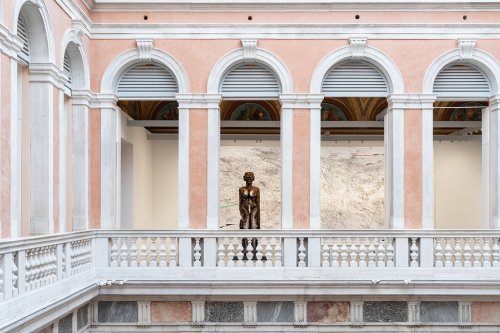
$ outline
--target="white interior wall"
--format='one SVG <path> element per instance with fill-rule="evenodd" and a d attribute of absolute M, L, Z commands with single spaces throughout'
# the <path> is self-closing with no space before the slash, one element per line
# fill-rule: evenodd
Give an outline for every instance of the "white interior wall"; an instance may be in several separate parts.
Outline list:
<path fill-rule="evenodd" d="M 434 142 L 435 162 L 435 225 L 436 229 L 481 229 L 482 213 L 482 176 L 481 141 L 451 142 Z"/>

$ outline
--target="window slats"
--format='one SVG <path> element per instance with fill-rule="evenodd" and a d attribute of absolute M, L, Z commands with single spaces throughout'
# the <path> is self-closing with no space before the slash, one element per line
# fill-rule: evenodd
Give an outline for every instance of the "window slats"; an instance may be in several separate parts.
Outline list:
<path fill-rule="evenodd" d="M 67 50 L 64 55 L 63 66 L 63 71 L 65 75 L 66 75 L 68 79 L 65 83 L 66 86 L 71 89 L 72 80 L 71 71 L 71 65 L 69 55 Z"/>
<path fill-rule="evenodd" d="M 437 76 L 434 82 L 433 90 L 438 98 L 473 97 L 491 97 L 491 86 L 485 74 L 477 68 L 467 64 L 452 64 L 452 65 L 445 67 Z"/>
<path fill-rule="evenodd" d="M 118 98 L 123 99 L 140 99 L 145 98 L 170 99 L 175 98 L 175 95 L 178 91 L 178 85 L 176 80 L 171 72 L 159 64 L 150 63 L 148 64 L 139 64 L 132 67 L 125 72 L 121 78 L 118 85 L 117 92 Z"/>
<path fill-rule="evenodd" d="M 272 71 L 260 64 L 243 64 L 231 69 L 223 78 L 221 86 L 221 93 L 223 97 L 249 97 L 270 98 L 274 98 L 278 97 L 281 90 L 279 82 L 275 75 Z"/>
<path fill-rule="evenodd" d="M 28 63 L 29 63 L 30 59 L 30 45 L 28 36 L 28 32 L 24 19 L 22 15 L 19 15 L 19 17 L 17 23 L 17 36 L 21 39 L 23 44 L 21 49 L 19 53 L 18 54 L 18 58 Z"/>

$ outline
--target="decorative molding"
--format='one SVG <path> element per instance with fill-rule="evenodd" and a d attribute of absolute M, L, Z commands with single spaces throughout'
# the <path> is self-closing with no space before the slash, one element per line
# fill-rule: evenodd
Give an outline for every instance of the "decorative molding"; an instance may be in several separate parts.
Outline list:
<path fill-rule="evenodd" d="M 154 43 L 154 39 L 137 39 L 136 41 L 139 54 L 139 59 L 142 61 L 151 61 L 152 59 L 152 52 Z"/>
<path fill-rule="evenodd" d="M 249 325 L 257 322 L 257 302 L 253 301 L 254 302 L 243 302 L 244 310 L 244 325 L 250 326 Z"/>
<path fill-rule="evenodd" d="M 307 324 L 307 302 L 294 302 L 294 325 L 302 325 L 300 326 Z"/>
<path fill-rule="evenodd" d="M 420 324 L 420 302 L 409 302 L 407 303 L 408 309 L 408 321 L 410 326 L 415 327 Z"/>
<path fill-rule="evenodd" d="M 321 104 L 325 96 L 321 94 L 280 94 L 280 101 L 283 109 L 294 109 L 303 108 L 307 109 L 316 108 L 321 108 Z"/>
<path fill-rule="evenodd" d="M 349 38 L 349 42 L 351 49 L 351 53 L 353 58 L 359 58 L 364 56 L 364 53 L 367 42 L 367 38 L 363 37 L 351 37 Z"/>
<path fill-rule="evenodd" d="M 210 109 L 219 108 L 219 104 L 222 98 L 221 94 L 176 94 L 176 100 L 179 104 L 179 109 L 188 109 L 195 108 L 206 109 Z"/>
<path fill-rule="evenodd" d="M 459 56 L 460 60 L 468 60 L 472 58 L 472 55 L 476 44 L 476 40 L 470 40 L 460 39 L 456 41 L 458 46 L 459 52 Z"/>
<path fill-rule="evenodd" d="M 139 301 L 137 302 L 138 308 L 138 319 L 137 326 L 146 328 L 151 326 L 151 302 L 146 301 L 146 302 Z"/>
<path fill-rule="evenodd" d="M 205 320 L 205 302 L 203 301 L 192 301 L 192 327 L 203 327 Z"/>
<path fill-rule="evenodd" d="M 462 326 L 463 327 L 469 326 L 472 321 L 472 302 L 459 302 L 459 322 Z"/>
<path fill-rule="evenodd" d="M 257 46 L 258 41 L 253 39 L 248 39 L 250 40 L 243 39 L 241 41 L 243 48 L 243 57 L 245 62 L 256 62 Z"/>
<path fill-rule="evenodd" d="M 350 302 L 350 318 L 351 326 L 354 327 L 359 327 L 359 325 L 362 325 L 363 321 L 363 306 L 364 302 L 363 301 L 360 301 L 356 302 Z"/>

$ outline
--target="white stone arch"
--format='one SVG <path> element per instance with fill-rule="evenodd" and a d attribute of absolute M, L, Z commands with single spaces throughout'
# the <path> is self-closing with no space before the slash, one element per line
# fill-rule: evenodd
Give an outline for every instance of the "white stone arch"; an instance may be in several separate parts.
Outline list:
<path fill-rule="evenodd" d="M 220 85 L 225 74 L 234 66 L 245 62 L 245 57 L 243 47 L 232 51 L 225 55 L 214 65 L 208 78 L 207 93 L 211 94 L 215 94 L 219 93 Z M 281 94 L 289 94 L 293 93 L 293 81 L 289 71 L 282 61 L 278 57 L 267 51 L 257 47 L 255 55 L 255 62 L 265 65 L 269 68 L 276 74 L 281 86 Z"/>
<path fill-rule="evenodd" d="M 121 54 L 110 63 L 103 75 L 100 91 L 104 94 L 115 94 L 118 83 L 123 73 L 135 64 L 145 62 L 139 58 L 139 50 L 136 48 L 127 51 Z M 179 92 L 181 94 L 189 93 L 189 84 L 185 72 L 177 60 L 168 54 L 158 49 L 152 49 L 151 56 L 151 61 L 155 61 L 161 64 L 170 70 L 173 74 L 177 81 Z"/>
<path fill-rule="evenodd" d="M 389 94 L 400 94 L 404 93 L 404 81 L 402 75 L 394 61 L 387 55 L 381 51 L 373 47 L 365 46 L 361 55 L 353 57 L 353 46 L 346 46 L 331 53 L 324 58 L 317 66 L 313 74 L 310 85 L 310 93 L 315 94 L 320 94 L 323 80 L 328 71 L 337 64 L 345 60 L 351 59 L 362 60 L 370 63 L 380 70 L 386 78 L 389 88 Z"/>
<path fill-rule="evenodd" d="M 25 9 L 23 15 L 29 32 L 30 46 L 30 62 L 34 63 L 55 62 L 54 51 L 54 36 L 49 14 L 45 4 L 42 0 L 16 0 L 13 12 L 12 23 L 12 31 L 15 36 L 17 33 L 17 24 L 18 18 L 24 7 Z"/>
<path fill-rule="evenodd" d="M 81 38 L 83 32 L 71 29 L 66 31 L 62 41 L 60 53 L 61 69 L 66 50 L 70 51 L 69 56 L 71 64 L 72 83 L 73 89 L 80 90 L 86 90 L 90 89 L 90 75 L 88 58 L 86 50 Z"/>
<path fill-rule="evenodd" d="M 0 24 L 4 25 L 4 12 L 3 7 L 4 9 L 3 0 L 0 0 Z"/>
<path fill-rule="evenodd" d="M 428 68 L 424 77 L 423 86 L 423 94 L 432 94 L 435 80 L 440 71 L 448 65 L 457 62 L 464 64 L 470 64 L 480 69 L 487 77 L 491 85 L 491 96 L 498 94 L 498 90 L 500 86 L 500 66 L 497 60 L 491 55 L 484 51 L 478 49 L 474 49 L 470 58 L 461 60 L 459 47 L 444 53 L 431 63 L 431 64 Z"/>

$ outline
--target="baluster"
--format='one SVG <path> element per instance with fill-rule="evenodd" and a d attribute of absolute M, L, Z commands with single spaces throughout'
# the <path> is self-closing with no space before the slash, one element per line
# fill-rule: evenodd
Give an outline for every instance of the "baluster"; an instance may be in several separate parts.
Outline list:
<path fill-rule="evenodd" d="M 12 296 L 14 297 L 18 295 L 18 270 L 16 262 L 17 262 L 18 253 L 14 252 L 13 254 L 12 252 Z"/>
<path fill-rule="evenodd" d="M 435 260 L 434 265 L 436 267 L 444 267 L 443 257 L 444 257 L 442 245 L 441 244 L 444 239 L 445 238 L 435 238 L 434 241 L 435 241 L 434 256 Z"/>
<path fill-rule="evenodd" d="M 140 257 L 140 261 L 139 266 L 142 267 L 147 267 L 148 263 L 147 262 L 148 249 L 147 244 L 147 238 L 145 237 L 141 237 Z"/>
<path fill-rule="evenodd" d="M 464 247 L 464 251 L 463 255 L 464 259 L 463 267 L 469 268 L 472 267 L 471 259 L 472 255 L 471 252 L 471 248 L 469 244 L 469 240 L 465 239 L 464 238 L 465 243 Z"/>
<path fill-rule="evenodd" d="M 267 239 L 267 238 L 262 239 L 265 240 L 265 246 L 266 250 L 265 255 L 266 256 L 265 267 L 272 267 L 273 265 L 273 258 L 271 242 L 272 238 Z"/>
<path fill-rule="evenodd" d="M 454 267 L 461 267 L 463 266 L 462 253 L 463 252 L 462 247 L 461 238 L 455 238 L 454 257 Z"/>
<path fill-rule="evenodd" d="M 451 242 L 451 238 L 446 238 L 445 253 L 445 267 L 451 267 L 453 266 L 452 257 L 452 251 Z"/>
<path fill-rule="evenodd" d="M 341 255 L 340 253 L 341 261 L 340 266 L 343 267 L 348 267 L 348 263 L 347 259 L 348 255 L 347 250 L 347 240 L 346 238 L 342 238 L 341 242 Z"/>
<path fill-rule="evenodd" d="M 118 238 L 114 237 L 110 240 L 112 240 L 111 253 L 110 252 L 111 262 L 111 267 L 118 267 L 118 248 L 117 244 Z M 70 258 L 67 258 L 67 260 L 70 260 Z M 68 273 L 70 272 L 67 272 L 68 276 L 69 275 Z"/>
<path fill-rule="evenodd" d="M 413 267 L 417 267 L 419 266 L 418 262 L 419 250 L 417 244 L 417 238 L 411 238 L 411 242 L 412 242 L 410 249 L 411 253 L 410 254 L 411 262 L 410 266 Z"/>
<path fill-rule="evenodd" d="M 282 248 L 281 244 L 282 240 L 281 238 L 276 238 L 275 252 L 274 257 L 275 255 L 275 259 L 274 266 L 277 267 L 281 267 L 282 265 Z"/>
<path fill-rule="evenodd" d="M 235 260 L 238 260 L 238 245 L 240 241 L 238 238 L 234 237 L 229 241 L 228 248 L 228 260 L 226 264 L 227 267 L 234 267 L 235 265 Z"/>
<path fill-rule="evenodd" d="M 172 237 L 170 239 L 170 244 L 169 263 L 169 267 L 176 267 L 177 265 L 177 253 L 176 242 L 176 238 Z"/>
<path fill-rule="evenodd" d="M 44 285 L 44 281 L 46 272 L 46 260 L 45 256 L 46 248 L 44 247 L 40 247 L 38 252 L 39 258 L 39 275 L 37 281 L 37 288 L 41 287 Z"/>
<path fill-rule="evenodd" d="M 359 240 L 357 239 L 353 239 L 351 243 L 350 252 L 350 267 L 356 267 L 358 266 L 357 259 L 358 254 L 357 251 L 357 247 L 356 242 Z"/>
<path fill-rule="evenodd" d="M 490 239 L 488 238 L 484 238 L 483 243 L 484 241 L 483 248 L 483 266 L 486 267 L 490 267 L 492 266 L 491 257 L 492 254 L 490 244 Z"/>
<path fill-rule="evenodd" d="M 368 250 L 368 257 L 369 261 L 368 263 L 368 267 L 376 267 L 375 258 L 376 256 L 375 251 L 375 247 L 374 242 L 375 244 L 375 239 L 372 238 L 368 240 L 370 244 Z"/>
<path fill-rule="evenodd" d="M 493 259 L 493 267 L 500 267 L 500 247 L 498 243 L 499 239 L 496 237 L 493 238 L 493 244 L 494 242 L 492 249 L 493 255 L 492 253 Z"/>
<path fill-rule="evenodd" d="M 56 249 L 56 245 L 52 245 L 51 248 L 50 254 L 51 262 L 51 277 L 49 282 L 52 283 L 56 281 L 57 279 L 57 262 Z"/>
<path fill-rule="evenodd" d="M 167 265 L 166 259 L 167 259 L 166 247 L 165 243 L 165 239 L 164 237 L 160 237 L 159 240 L 160 244 L 159 251 L 159 266 L 162 267 L 166 267 Z"/>
<path fill-rule="evenodd" d="M 263 255 L 262 253 L 263 249 L 262 244 L 262 239 L 258 239 L 257 241 L 256 252 L 256 256 L 257 260 L 255 264 L 256 267 L 263 267 L 264 265 L 262 259 Z"/>
<path fill-rule="evenodd" d="M 218 248 L 218 267 L 224 267 L 226 266 L 225 261 L 225 249 L 226 249 L 224 244 L 225 240 L 225 238 L 218 238 L 219 245 Z"/>
<path fill-rule="evenodd" d="M 243 265 L 243 258 L 244 254 L 243 253 L 243 249 L 244 249 L 242 244 L 242 240 L 238 240 L 237 253 L 237 267 L 242 267 Z"/>
<path fill-rule="evenodd" d="M 128 249 L 127 242 L 128 238 L 121 238 L 120 257 L 120 267 L 127 267 L 128 265 Z"/>
<path fill-rule="evenodd" d="M 137 267 L 138 265 L 137 258 L 138 258 L 137 237 L 133 237 L 131 238 L 130 253 L 130 267 Z"/>
<path fill-rule="evenodd" d="M 156 237 L 150 237 L 151 242 L 150 247 L 150 259 L 149 266 L 152 267 L 157 267 L 158 265 L 157 258 L 158 254 L 157 252 Z"/>
<path fill-rule="evenodd" d="M 367 249 L 365 245 L 366 238 L 361 238 L 360 243 L 361 241 L 361 244 L 359 248 L 359 267 L 367 267 L 367 261 L 366 263 L 367 253 Z"/>
<path fill-rule="evenodd" d="M 41 286 L 41 280 L 42 282 L 44 272 L 43 267 L 43 248 L 37 248 L 36 257 L 36 277 L 34 286 L 36 290 L 38 288 Z"/>
<path fill-rule="evenodd" d="M 332 259 L 331 266 L 334 267 L 338 267 L 340 266 L 339 257 L 340 256 L 339 254 L 338 239 L 333 239 L 332 252 Z"/>
<path fill-rule="evenodd" d="M 384 243 L 385 243 L 385 239 L 379 239 L 377 251 L 377 256 L 378 260 L 377 265 L 379 267 L 385 267 L 385 259 L 386 255 Z"/>
<path fill-rule="evenodd" d="M 323 237 L 322 260 L 322 266 L 325 267 L 329 267 L 330 265 L 330 250 L 328 242 L 328 239 L 324 238 Z"/>
<path fill-rule="evenodd" d="M 31 290 L 31 285 L 33 274 L 32 267 L 33 253 L 33 249 L 28 249 L 26 252 L 26 269 L 25 276 L 26 286 L 26 290 L 29 291 Z M 0 282 L 0 289 L 2 285 Z"/>
<path fill-rule="evenodd" d="M 394 253 L 393 238 L 388 238 L 387 253 L 387 267 L 394 267 Z"/>
<path fill-rule="evenodd" d="M 246 261 L 246 266 L 249 267 L 253 267 L 254 263 L 252 259 L 253 259 L 253 254 L 255 249 L 253 239 L 249 239 L 247 245 L 245 256 L 247 260 Z"/>
<path fill-rule="evenodd" d="M 193 266 L 196 267 L 201 267 L 201 252 L 200 239 L 198 236 L 196 239 L 195 237 L 194 255 L 194 262 Z"/>
<path fill-rule="evenodd" d="M 305 251 L 306 251 L 304 244 L 304 238 L 302 237 L 299 238 L 298 259 L 299 257 L 298 267 L 306 267 L 306 263 L 305 261 L 306 255 Z"/>
<path fill-rule="evenodd" d="M 481 256 L 480 238 L 475 237 L 477 238 L 473 239 L 470 240 L 474 243 L 473 249 L 473 253 L 474 261 L 473 266 L 476 267 L 481 267 L 482 265 L 481 261 L 482 255 Z"/>

